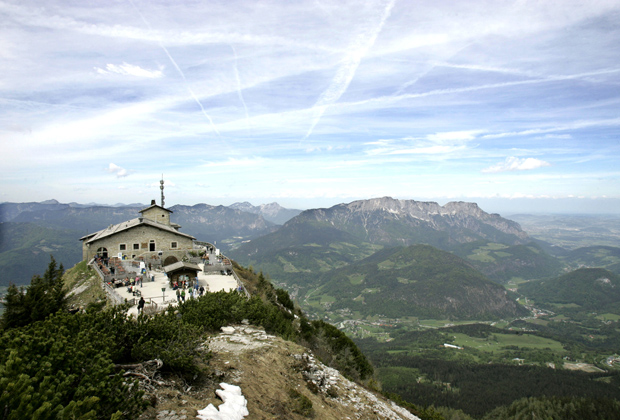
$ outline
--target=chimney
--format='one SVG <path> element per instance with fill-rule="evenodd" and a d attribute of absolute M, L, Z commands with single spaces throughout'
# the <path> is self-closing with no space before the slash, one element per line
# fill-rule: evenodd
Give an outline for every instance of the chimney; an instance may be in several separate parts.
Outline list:
<path fill-rule="evenodd" d="M 151 205 L 155 205 L 156 204 L 156 200 L 152 199 L 151 201 Z"/>

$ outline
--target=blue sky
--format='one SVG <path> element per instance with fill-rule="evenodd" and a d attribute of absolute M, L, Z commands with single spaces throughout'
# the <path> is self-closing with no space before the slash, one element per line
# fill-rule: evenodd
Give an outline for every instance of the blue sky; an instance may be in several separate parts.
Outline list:
<path fill-rule="evenodd" d="M 159 178 L 166 179 L 166 204 L 226 204 L 244 200 L 256 205 L 276 201 L 289 208 L 311 208 L 381 196 L 439 202 L 458 200 L 479 202 L 484 210 L 498 212 L 620 212 L 620 3 L 616 1 L 408 1 L 400 0 L 336 1 L 72 1 L 0 1 L 0 135 L 2 139 L 0 201 L 39 201 L 54 198 L 62 202 L 145 203 L 159 196 Z"/>

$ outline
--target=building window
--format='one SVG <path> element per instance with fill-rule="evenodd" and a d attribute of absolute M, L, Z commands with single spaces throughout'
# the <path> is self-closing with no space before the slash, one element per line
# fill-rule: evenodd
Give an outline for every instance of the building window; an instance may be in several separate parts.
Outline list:
<path fill-rule="evenodd" d="M 139 250 L 140 248 L 140 244 L 138 243 L 134 243 L 133 246 L 133 250 Z"/>
<path fill-rule="evenodd" d="M 126 249 L 126 244 L 120 244 L 119 246 L 119 250 L 121 251 L 125 251 Z"/>
<path fill-rule="evenodd" d="M 156 250 L 155 242 L 154 240 L 150 240 L 149 243 L 149 251 L 152 252 Z"/>
<path fill-rule="evenodd" d="M 176 249 L 177 247 L 177 242 L 171 242 L 171 247 L 172 249 Z"/>

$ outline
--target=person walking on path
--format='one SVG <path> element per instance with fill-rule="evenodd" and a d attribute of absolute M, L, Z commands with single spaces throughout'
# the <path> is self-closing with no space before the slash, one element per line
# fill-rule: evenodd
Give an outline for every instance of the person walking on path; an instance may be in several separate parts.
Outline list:
<path fill-rule="evenodd" d="M 186 294 L 185 289 L 182 289 L 181 294 L 181 298 L 184 303 L 185 301 L 185 296 Z"/>
<path fill-rule="evenodd" d="M 180 299 L 181 295 L 180 289 L 177 288 L 176 293 L 178 303 L 179 301 L 180 303 Z"/>
<path fill-rule="evenodd" d="M 143 297 L 140 297 L 140 299 L 138 303 L 138 311 L 140 314 L 143 310 L 145 303 L 145 301 Z"/>

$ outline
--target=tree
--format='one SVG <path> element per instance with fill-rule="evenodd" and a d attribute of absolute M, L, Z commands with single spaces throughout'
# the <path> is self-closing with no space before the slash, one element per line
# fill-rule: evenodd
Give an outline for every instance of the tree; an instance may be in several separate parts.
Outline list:
<path fill-rule="evenodd" d="M 18 287 L 14 285 L 10 285 L 6 295 L 5 306 L 5 312 L 3 313 L 1 325 L 4 329 L 24 326 L 36 321 L 40 321 L 45 319 L 50 315 L 66 307 L 66 295 L 63 289 L 64 285 L 63 276 L 64 270 L 63 265 L 58 266 L 52 255 L 51 260 L 46 271 L 42 277 L 38 275 L 32 277 L 30 286 L 26 287 Z"/>

